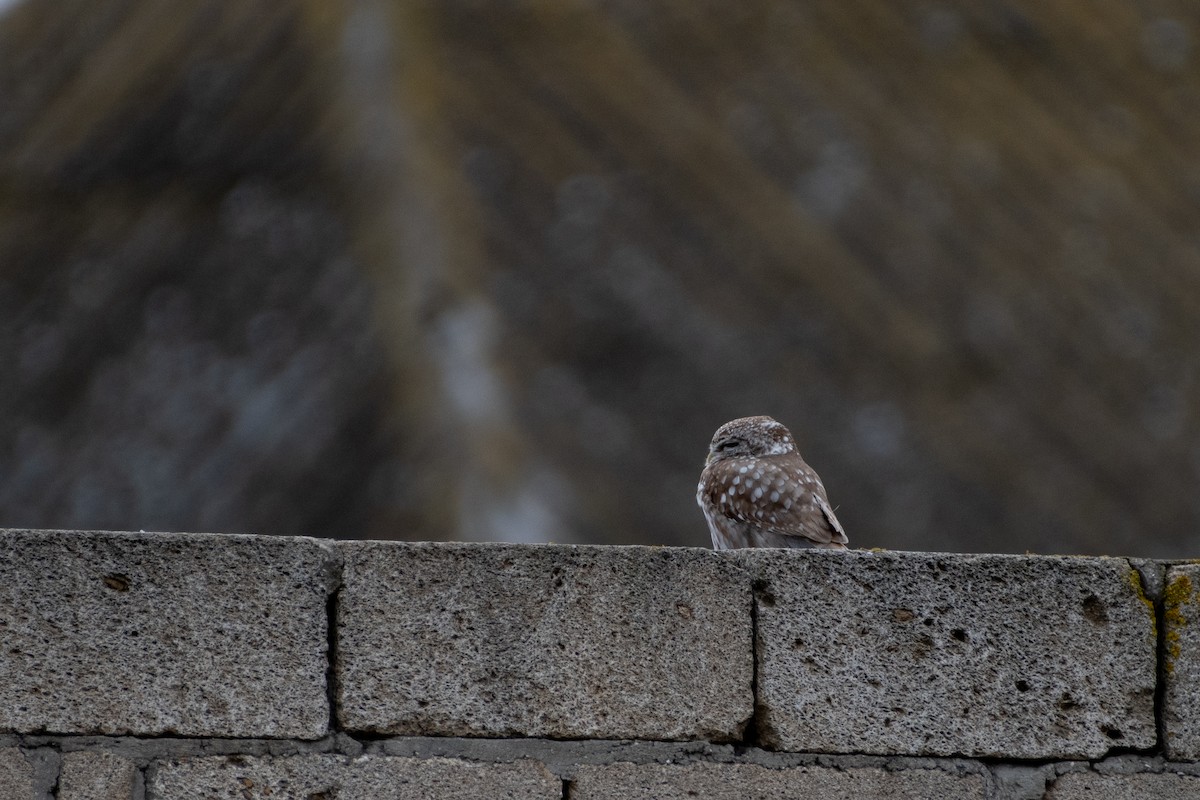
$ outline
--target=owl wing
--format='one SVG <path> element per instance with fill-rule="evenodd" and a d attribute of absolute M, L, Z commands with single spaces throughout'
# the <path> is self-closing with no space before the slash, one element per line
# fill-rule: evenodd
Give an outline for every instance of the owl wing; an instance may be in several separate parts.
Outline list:
<path fill-rule="evenodd" d="M 823 485 L 820 485 L 820 491 L 815 494 L 816 501 L 828 525 L 832 530 L 831 541 L 839 543 L 844 545 L 848 543 L 848 538 L 840 523 L 837 519 L 824 493 Z"/>
<path fill-rule="evenodd" d="M 711 465 L 701 491 L 716 510 L 733 520 L 749 524 L 777 535 L 801 537 L 819 545 L 846 544 L 849 540 L 828 502 L 819 476 L 795 453 L 757 458 L 727 459 Z"/>

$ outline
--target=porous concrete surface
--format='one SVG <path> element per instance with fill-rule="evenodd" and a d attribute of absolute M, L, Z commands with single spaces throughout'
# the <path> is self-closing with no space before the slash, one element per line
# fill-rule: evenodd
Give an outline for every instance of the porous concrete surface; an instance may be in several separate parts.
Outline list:
<path fill-rule="evenodd" d="M 132 797 L 138 774 L 137 766 L 127 759 L 111 753 L 82 751 L 65 754 L 62 759 L 57 800 L 128 800 Z"/>
<path fill-rule="evenodd" d="M 990 797 L 996 800 L 1043 800 L 1048 782 L 1056 777 L 1055 763 L 1048 763 L 1037 766 L 1022 764 L 995 764 L 991 766 L 993 789 Z"/>
<path fill-rule="evenodd" d="M 873 552 L 743 551 L 736 555 L 756 576 L 759 730 L 765 745 L 791 751 L 1002 757 L 1012 759 L 1096 758 L 1115 748 L 1152 748 L 1156 740 L 1154 709 L 1156 650 L 1153 605 L 1142 593 L 1136 571 L 1123 559 Z"/>
<path fill-rule="evenodd" d="M 688 800 L 699 797 L 708 800 L 790 800 L 810 797 L 825 800 L 868 800 L 874 798 L 888 798 L 920 800 L 984 800 L 984 782 L 979 775 L 956 774 L 933 769 L 886 770 L 878 767 L 840 768 L 813 766 L 774 769 L 748 764 L 704 764 L 678 766 L 654 764 L 616 764 L 604 766 L 582 766 L 577 771 L 569 793 L 572 800 L 625 800 L 633 797 L 660 800 Z"/>
<path fill-rule="evenodd" d="M 820 765 L 841 769 L 876 767 L 892 770 L 911 769 L 937 769 L 958 774 L 986 775 L 988 771 L 980 762 L 964 759 L 939 759 L 920 757 L 785 753 L 737 744 L 718 744 L 702 741 L 564 740 L 548 739 L 498 739 L 439 737 L 395 737 L 370 741 L 365 745 L 367 753 L 394 756 L 463 758 L 468 760 L 499 763 L 528 759 L 543 763 L 555 774 L 566 779 L 573 779 L 575 770 L 582 765 L 604 765 L 617 763 L 682 765 L 700 763 L 749 764 L 775 769 Z"/>
<path fill-rule="evenodd" d="M 538 762 L 525 760 L 506 764 L 491 764 L 444 758 L 421 759 L 366 756 L 356 758 L 328 755 L 303 755 L 279 758 L 248 758 L 230 757 L 202 758 L 164 764 L 155 770 L 149 782 L 150 796 L 157 800 L 311 800 L 317 798 L 344 800 L 474 800 L 485 797 L 508 798 L 512 800 L 562 800 L 562 782 Z"/>
<path fill-rule="evenodd" d="M 347 730 L 416 735 L 733 740 L 753 713 L 751 583 L 733 559 L 701 549 L 350 542 L 340 545 L 345 560 L 344 583 L 338 603 L 338 663 L 339 722 Z"/>
<path fill-rule="evenodd" d="M 1173 773 L 1099 774 L 1092 772 L 1075 772 L 1061 776 L 1048 787 L 1044 800 L 1127 800 L 1131 798 L 1141 798 L 1157 800 L 1194 800 L 1200 796 L 1200 777 Z"/>
<path fill-rule="evenodd" d="M 33 796 L 33 767 L 18 748 L 0 748 L 0 798 L 11 798 L 15 800 L 22 800 Z"/>
<path fill-rule="evenodd" d="M 0 663 L 0 731 L 203 736 L 317 738 L 327 733 L 329 714 L 326 690 L 327 598 L 337 553 L 317 540 L 252 536 L 0 530 L 0 625 L 5 651 Z"/>
<path fill-rule="evenodd" d="M 1173 759 L 1200 760 L 1200 593 L 1200 565 L 1183 565 L 1169 568 L 1163 595 L 1163 615 L 1165 628 L 1163 673 L 1165 682 L 1163 713 L 1166 755 Z"/>

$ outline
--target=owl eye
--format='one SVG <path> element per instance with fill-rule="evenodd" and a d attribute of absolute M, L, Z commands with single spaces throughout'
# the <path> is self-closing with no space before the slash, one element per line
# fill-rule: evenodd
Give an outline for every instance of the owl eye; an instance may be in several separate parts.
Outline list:
<path fill-rule="evenodd" d="M 739 441 L 731 439 L 729 440 L 725 440 L 718 444 L 717 448 L 719 451 L 723 451 L 733 449 L 739 445 Z"/>

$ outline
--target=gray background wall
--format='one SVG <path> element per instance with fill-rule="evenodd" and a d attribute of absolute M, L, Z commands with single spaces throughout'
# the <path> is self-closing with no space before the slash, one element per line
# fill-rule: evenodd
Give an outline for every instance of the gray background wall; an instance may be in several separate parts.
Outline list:
<path fill-rule="evenodd" d="M 683 798 L 1186 798 L 1200 792 L 1200 649 L 1196 565 L 1122 559 L 886 552 L 714 551 L 672 548 L 355 542 L 279 537 L 5 530 L 0 536 L 0 797 L 22 800 L 237 798 Z"/>
<path fill-rule="evenodd" d="M 0 523 L 14 526 L 263 532 L 320 536 L 705 545 L 707 533 L 691 498 L 708 439 L 720 423 L 739 415 L 771 413 L 793 429 L 857 545 L 899 549 L 1191 557 L 1198 552 L 1200 234 L 1194 209 L 1200 192 L 1200 7 L 1184 0 L 1049 5 L 1038 0 L 885 4 L 870 0 L 428 2 L 424 0 L 178 0 L 30 0 L 0 3 L 0 405 Z"/>

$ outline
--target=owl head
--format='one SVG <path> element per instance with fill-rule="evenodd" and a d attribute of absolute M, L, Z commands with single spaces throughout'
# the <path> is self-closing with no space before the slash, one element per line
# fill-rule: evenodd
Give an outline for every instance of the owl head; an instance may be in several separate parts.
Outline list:
<path fill-rule="evenodd" d="M 732 420 L 722 425 L 715 433 L 709 448 L 706 465 L 728 458 L 739 457 L 756 457 L 785 454 L 796 451 L 796 444 L 791 434 L 785 426 L 768 416 L 754 416 Z"/>

